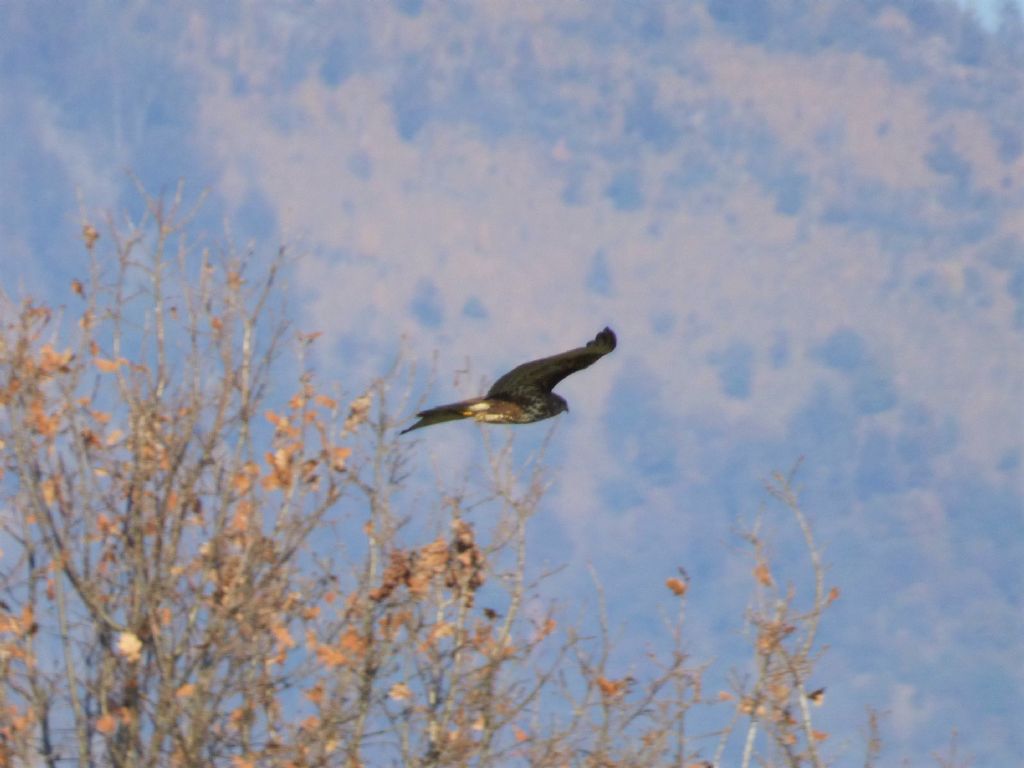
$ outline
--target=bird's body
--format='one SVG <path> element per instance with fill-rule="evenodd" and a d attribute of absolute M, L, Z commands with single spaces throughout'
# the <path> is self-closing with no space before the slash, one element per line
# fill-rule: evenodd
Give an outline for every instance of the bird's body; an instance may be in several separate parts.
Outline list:
<path fill-rule="evenodd" d="M 403 434 L 412 430 L 448 421 L 468 418 L 487 423 L 521 424 L 534 422 L 553 417 L 569 409 L 566 401 L 551 390 L 568 375 L 588 367 L 616 348 L 617 340 L 610 328 L 605 328 L 594 339 L 582 347 L 522 364 L 500 377 L 485 396 L 434 407 L 418 413 L 419 421 L 402 432 Z"/>

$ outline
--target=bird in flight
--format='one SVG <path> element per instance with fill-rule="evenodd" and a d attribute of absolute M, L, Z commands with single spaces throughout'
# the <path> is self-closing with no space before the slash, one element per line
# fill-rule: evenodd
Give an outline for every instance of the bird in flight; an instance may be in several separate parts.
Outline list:
<path fill-rule="evenodd" d="M 431 408 L 418 413 L 419 420 L 401 433 L 444 422 L 468 418 L 487 423 L 520 424 L 530 423 L 553 417 L 569 409 L 566 401 L 551 390 L 564 378 L 591 365 L 616 348 L 617 340 L 613 331 L 606 327 L 584 346 L 519 365 L 498 379 L 485 396 Z"/>

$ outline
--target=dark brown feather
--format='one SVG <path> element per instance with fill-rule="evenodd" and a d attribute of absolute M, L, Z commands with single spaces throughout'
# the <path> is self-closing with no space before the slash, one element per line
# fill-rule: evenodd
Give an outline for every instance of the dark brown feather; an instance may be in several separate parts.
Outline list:
<path fill-rule="evenodd" d="M 536 391 L 550 392 L 562 380 L 572 374 L 588 367 L 605 355 L 615 349 L 617 342 L 616 336 L 611 329 L 606 327 L 591 341 L 584 346 L 561 353 L 522 364 L 500 377 L 488 391 L 487 397 L 505 397 L 517 399 L 525 394 L 530 397 Z"/>
<path fill-rule="evenodd" d="M 419 420 L 408 428 L 402 430 L 400 434 L 404 434 L 413 430 L 449 421 L 463 419 L 468 417 L 466 410 L 468 406 L 480 402 L 481 398 L 474 399 L 438 406 L 417 413 Z"/>

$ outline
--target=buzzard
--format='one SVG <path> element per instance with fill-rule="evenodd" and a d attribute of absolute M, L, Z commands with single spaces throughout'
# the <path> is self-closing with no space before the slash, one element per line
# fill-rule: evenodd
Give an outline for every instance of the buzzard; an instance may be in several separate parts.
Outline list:
<path fill-rule="evenodd" d="M 569 410 L 567 402 L 551 390 L 564 378 L 591 365 L 616 347 L 617 340 L 613 331 L 606 327 L 584 346 L 519 365 L 498 379 L 485 396 L 431 408 L 418 413 L 419 421 L 402 431 L 402 435 L 416 429 L 448 421 L 470 418 L 480 422 L 512 424 L 531 423 L 552 417 Z"/>

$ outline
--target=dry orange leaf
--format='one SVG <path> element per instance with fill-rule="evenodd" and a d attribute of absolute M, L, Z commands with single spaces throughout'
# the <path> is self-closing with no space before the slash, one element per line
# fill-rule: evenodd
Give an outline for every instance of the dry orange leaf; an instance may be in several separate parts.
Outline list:
<path fill-rule="evenodd" d="M 283 625 L 277 625 L 272 628 L 272 632 L 281 647 L 289 649 L 295 647 L 296 644 L 287 628 Z"/>
<path fill-rule="evenodd" d="M 371 395 L 367 394 L 353 400 L 350 406 L 349 413 L 343 426 L 344 430 L 348 432 L 352 431 L 359 427 L 368 417 L 370 408 L 372 403 Z"/>
<path fill-rule="evenodd" d="M 829 591 L 827 598 L 827 603 L 831 603 L 835 601 L 839 598 L 840 594 L 840 588 L 833 586 Z"/>
<path fill-rule="evenodd" d="M 321 645 L 316 648 L 315 652 L 318 660 L 323 664 L 330 667 L 337 667 L 349 663 L 349 658 L 341 651 L 330 646 Z"/>
<path fill-rule="evenodd" d="M 324 697 L 324 686 L 322 682 L 318 682 L 318 683 L 304 692 L 304 696 L 312 703 L 318 706 L 322 704 Z"/>
<path fill-rule="evenodd" d="M 50 344 L 44 344 L 40 349 L 40 361 L 41 367 L 44 372 L 49 372 L 57 370 L 68 371 L 68 366 L 74 355 L 69 348 L 62 353 L 57 353 Z"/>
<path fill-rule="evenodd" d="M 96 520 L 97 527 L 102 536 L 116 535 L 118 532 L 118 528 L 117 523 L 113 521 L 104 513 L 99 513 Z"/>
<path fill-rule="evenodd" d="M 99 238 L 100 236 L 97 230 L 93 225 L 87 223 L 82 226 L 82 237 L 87 249 L 92 249 L 95 243 Z"/>
<path fill-rule="evenodd" d="M 814 730 L 812 733 L 812 737 L 817 741 L 823 741 L 829 739 L 829 734 L 821 731 Z"/>
<path fill-rule="evenodd" d="M 109 735 L 117 728 L 117 718 L 110 713 L 106 713 L 98 718 L 96 722 L 96 728 L 102 735 Z"/>
<path fill-rule="evenodd" d="M 322 394 L 318 394 L 314 399 L 315 403 L 321 407 L 330 410 L 337 408 L 337 403 L 334 399 Z"/>
<path fill-rule="evenodd" d="M 754 576 L 759 583 L 766 587 L 771 587 L 774 583 L 770 570 L 767 564 L 763 562 L 757 564 L 754 570 Z"/>
<path fill-rule="evenodd" d="M 49 478 L 42 482 L 40 488 L 45 504 L 48 506 L 52 505 L 56 498 L 56 485 L 53 479 Z"/>
<path fill-rule="evenodd" d="M 541 627 L 539 627 L 534 641 L 539 641 L 547 637 L 553 633 L 557 627 L 557 622 L 552 618 L 548 618 Z"/>
<path fill-rule="evenodd" d="M 361 656 L 365 653 L 367 646 L 366 642 L 355 629 L 349 629 L 344 633 L 340 639 L 339 644 L 342 649 L 356 655 Z"/>
<path fill-rule="evenodd" d="M 409 700 L 412 695 L 412 691 L 406 683 L 402 682 L 398 682 L 391 687 L 388 694 L 391 699 L 399 701 Z"/>
<path fill-rule="evenodd" d="M 0 609 L 0 633 L 17 632 L 20 626 L 20 624 L 16 618 L 12 615 L 7 613 Z"/>
<path fill-rule="evenodd" d="M 513 734 L 515 738 L 518 742 L 522 742 L 528 740 L 529 736 L 527 732 L 520 728 L 516 727 L 513 730 Z"/>
<path fill-rule="evenodd" d="M 673 577 L 666 580 L 665 585 L 669 589 L 677 596 L 683 596 L 687 590 L 688 586 L 686 582 L 678 578 Z"/>
<path fill-rule="evenodd" d="M 115 361 L 99 357 L 94 358 L 94 365 L 102 372 L 108 373 L 117 371 L 124 359 L 119 359 Z"/>
<path fill-rule="evenodd" d="M 625 678 L 618 680 L 613 680 L 600 676 L 595 680 L 603 696 L 611 698 L 621 695 L 625 689 L 629 678 Z"/>
<path fill-rule="evenodd" d="M 119 653 L 130 662 L 134 663 L 138 661 L 141 654 L 142 644 L 137 635 L 131 632 L 122 632 L 119 636 L 117 644 L 117 648 Z"/>
<path fill-rule="evenodd" d="M 346 461 L 352 452 L 352 449 L 347 447 L 338 447 L 333 449 L 331 465 L 333 470 L 337 472 L 341 472 L 345 470 L 346 466 Z"/>
<path fill-rule="evenodd" d="M 186 698 L 191 696 L 195 691 L 195 685 L 191 683 L 186 683 L 178 688 L 175 694 L 176 698 Z"/>

